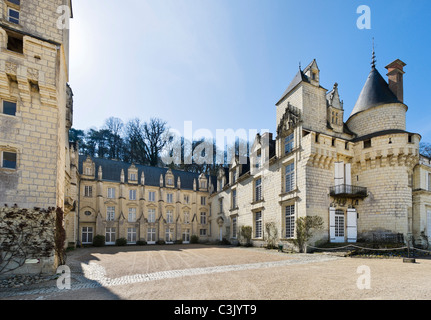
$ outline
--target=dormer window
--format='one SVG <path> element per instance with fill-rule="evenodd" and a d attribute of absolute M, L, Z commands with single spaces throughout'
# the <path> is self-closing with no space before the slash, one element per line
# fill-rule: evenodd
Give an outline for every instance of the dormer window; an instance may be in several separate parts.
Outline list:
<path fill-rule="evenodd" d="M 91 167 L 86 167 L 85 170 L 85 175 L 89 176 L 92 175 L 92 171 Z"/>
<path fill-rule="evenodd" d="M 137 181 L 137 175 L 135 173 L 131 173 L 130 176 L 130 180 L 133 181 Z"/>

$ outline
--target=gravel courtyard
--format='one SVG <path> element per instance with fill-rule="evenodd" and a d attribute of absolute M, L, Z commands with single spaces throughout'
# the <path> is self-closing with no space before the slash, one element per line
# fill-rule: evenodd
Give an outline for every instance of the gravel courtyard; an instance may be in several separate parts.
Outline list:
<path fill-rule="evenodd" d="M 387 259 L 347 258 L 324 254 L 288 254 L 266 249 L 200 245 L 166 245 L 164 246 L 82 248 L 68 253 L 67 265 L 71 271 L 71 286 L 69 290 L 59 290 L 55 280 L 16 289 L 0 289 L 0 299 L 5 300 L 187 300 L 366 300 L 370 299 L 389 300 L 418 300 L 431 298 L 431 259 L 417 259 L 417 264 L 403 263 L 402 259 L 395 258 Z"/>

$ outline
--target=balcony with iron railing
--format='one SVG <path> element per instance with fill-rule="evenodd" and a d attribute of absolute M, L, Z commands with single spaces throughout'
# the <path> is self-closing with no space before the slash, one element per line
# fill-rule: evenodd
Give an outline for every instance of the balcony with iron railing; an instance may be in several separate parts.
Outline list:
<path fill-rule="evenodd" d="M 352 198 L 364 198 L 368 196 L 367 188 L 363 187 L 349 185 L 343 184 L 341 184 L 336 186 L 330 187 L 330 195 L 331 197 Z"/>

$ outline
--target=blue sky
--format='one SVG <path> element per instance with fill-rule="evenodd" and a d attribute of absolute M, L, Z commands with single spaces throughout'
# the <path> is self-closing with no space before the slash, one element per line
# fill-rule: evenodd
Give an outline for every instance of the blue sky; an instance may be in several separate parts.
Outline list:
<path fill-rule="evenodd" d="M 372 41 L 374 36 L 378 70 L 387 79 L 385 65 L 398 58 L 405 62 L 404 92 L 405 102 L 409 108 L 407 115 L 407 130 L 421 134 L 424 142 L 431 142 L 431 103 L 429 98 L 431 67 L 430 62 L 431 0 L 360 0 L 309 0 L 305 1 L 275 0 L 73 0 L 74 17 L 71 22 L 71 56 L 70 83 L 74 91 L 74 127 L 79 129 L 100 128 L 108 117 L 113 116 L 126 121 L 137 116 L 145 121 L 154 116 L 166 120 L 171 127 L 182 132 L 185 121 L 192 121 L 194 130 L 206 128 L 215 134 L 215 129 L 267 129 L 275 133 L 275 104 L 297 72 L 299 63 L 304 67 L 315 58 L 320 70 L 321 85 L 330 91 L 336 81 L 339 85 L 339 91 L 344 104 L 346 122 L 370 71 Z M 360 15 L 356 12 L 359 5 L 368 5 L 371 10 L 371 29 L 358 29 L 356 23 Z"/>

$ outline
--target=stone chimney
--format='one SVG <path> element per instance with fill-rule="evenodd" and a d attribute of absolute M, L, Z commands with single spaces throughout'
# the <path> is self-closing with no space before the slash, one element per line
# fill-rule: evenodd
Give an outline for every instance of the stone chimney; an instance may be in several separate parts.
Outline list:
<path fill-rule="evenodd" d="M 396 96 L 400 102 L 404 103 L 403 82 L 403 75 L 406 73 L 402 70 L 406 64 L 402 61 L 398 59 L 397 59 L 385 67 L 388 71 L 388 74 L 387 74 L 389 82 L 389 87 L 391 90 Z"/>

